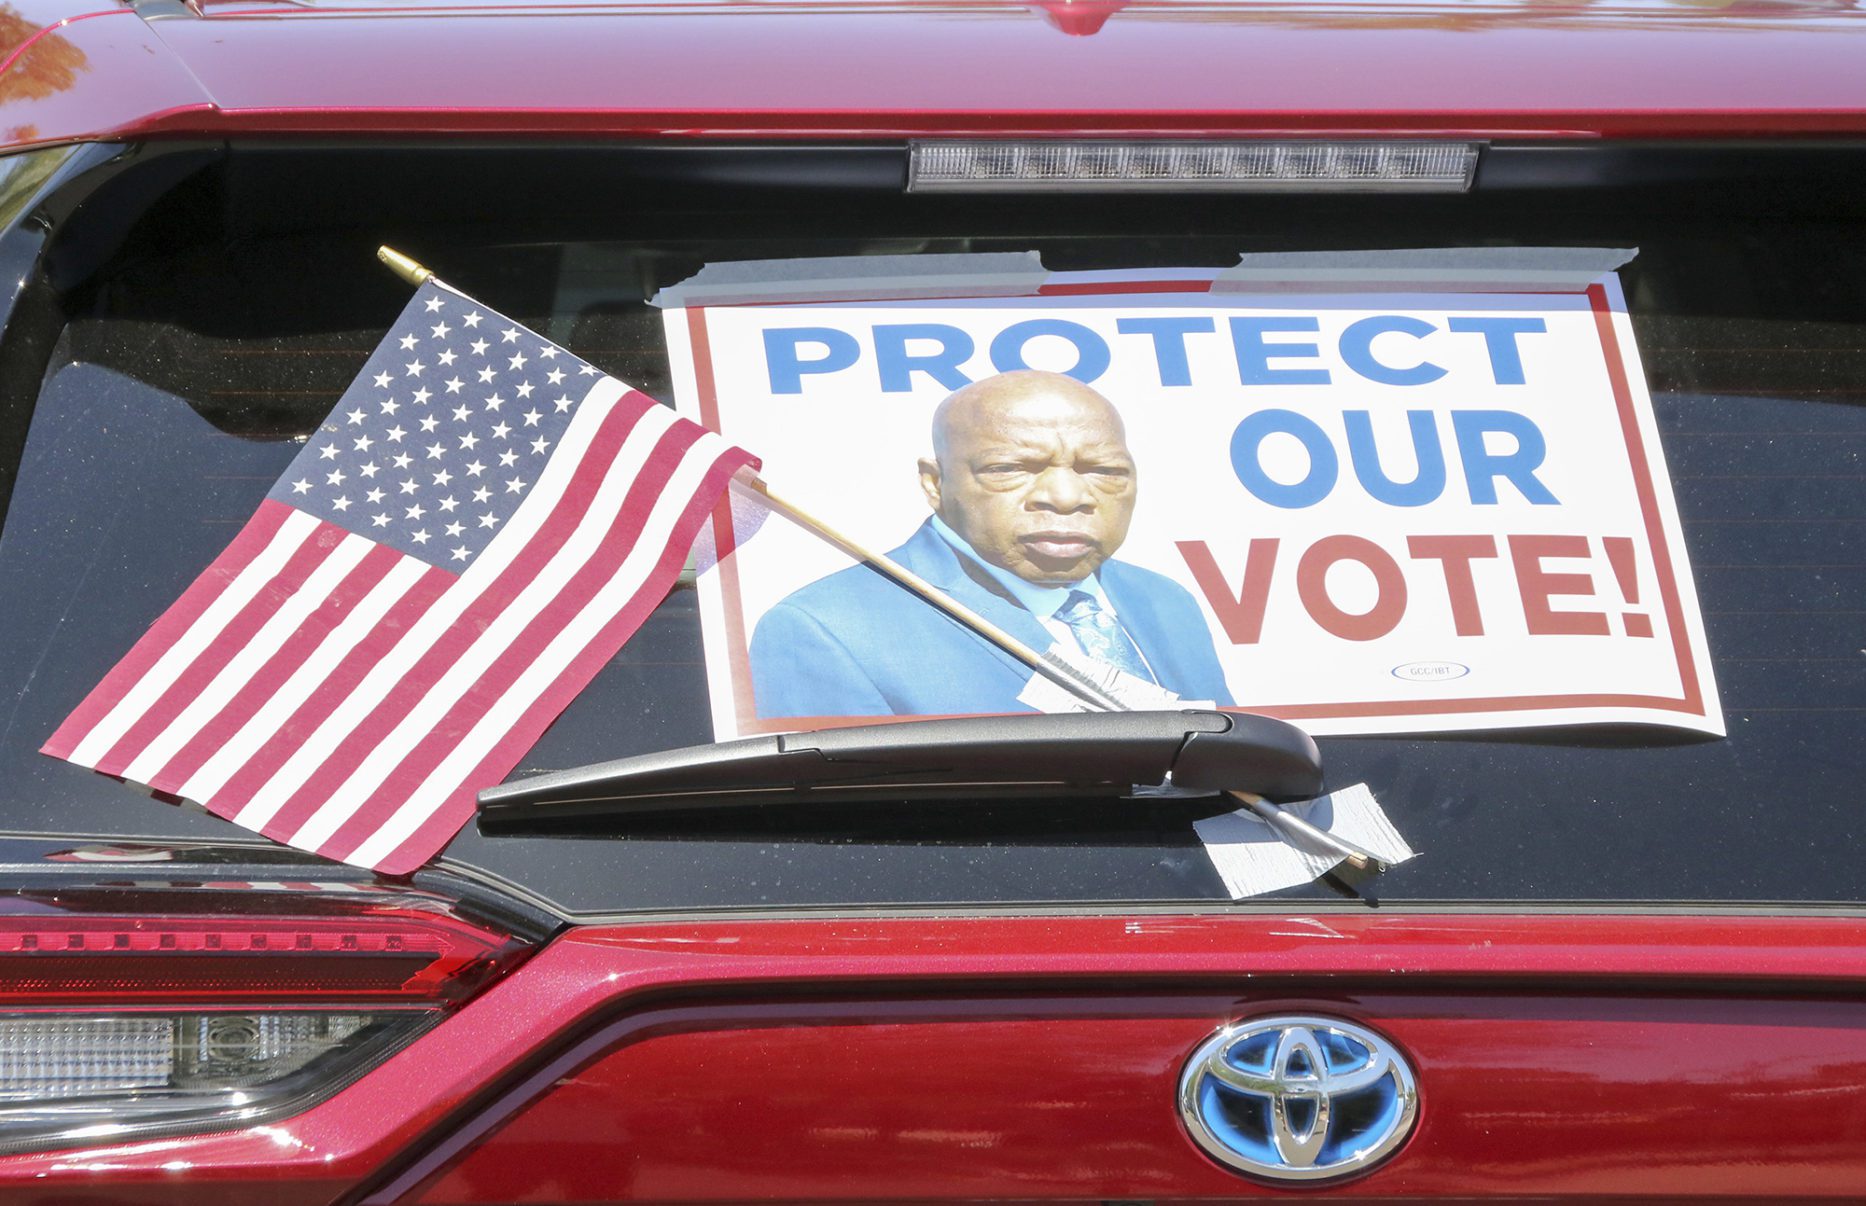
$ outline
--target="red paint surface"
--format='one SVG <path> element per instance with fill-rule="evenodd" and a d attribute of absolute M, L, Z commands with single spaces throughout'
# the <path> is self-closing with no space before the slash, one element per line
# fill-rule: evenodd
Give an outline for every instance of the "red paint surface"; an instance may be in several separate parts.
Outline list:
<path fill-rule="evenodd" d="M 1221 1021 L 1271 1010 L 1321 1010 L 1361 1018 L 1399 1040 L 1418 1066 L 1424 1102 L 1417 1135 L 1394 1162 L 1345 1191 L 1357 1195 L 1688 1193 L 1858 1196 L 1866 1164 L 1866 921 L 1808 918 L 1240 914 L 1236 916 L 691 923 L 587 928 L 558 941 L 460 1013 L 330 1101 L 290 1120 L 239 1132 L 0 1158 L 0 1195 L 12 1200 L 322 1204 L 433 1144 L 510 1073 L 534 1066 L 598 1022 L 631 1028 L 611 1053 L 563 1078 L 422 1191 L 427 1201 L 836 1196 L 1202 1197 L 1256 1192 L 1203 1159 L 1177 1130 L 1169 1088 L 1185 1055 Z M 1100 3 L 1086 22 L 1051 3 L 714 4 L 310 10 L 282 4 L 209 3 L 209 16 L 144 21 L 127 8 L 78 0 L 25 0 L 0 89 L 0 142 L 14 147 L 76 138 L 304 134 L 896 138 L 911 135 L 1421 134 L 1460 137 L 1715 137 L 1866 134 L 1866 13 L 1791 6 L 1428 6 Z"/>
<path fill-rule="evenodd" d="M 103 135 L 144 125 L 153 117 L 183 107 L 206 108 L 209 102 L 178 60 L 159 44 L 151 28 L 126 6 L 101 4 L 90 0 L 27 0 L 0 13 L 0 149 Z"/>
<path fill-rule="evenodd" d="M 502 1158 L 461 1164 L 426 1190 L 435 1201 L 615 1194 L 629 1188 L 666 1197 L 996 1194 L 1021 1197 L 1249 1194 L 1178 1137 L 1168 1085 L 1192 1047 L 1222 1021 L 1268 1010 L 1320 1009 L 1362 1018 L 1399 1041 L 1416 1062 L 1424 1103 L 1418 1135 L 1396 1161 L 1354 1187 L 1361 1194 L 1645 1192 L 1856 1196 L 1866 1168 L 1866 919 L 1802 917 L 1242 914 L 1205 916 L 749 921 L 586 927 L 557 940 L 452 1018 L 333 1099 L 293 1119 L 249 1131 L 0 1158 L 0 1198 L 135 1201 L 246 1202 L 262 1191 L 269 1206 L 325 1201 L 430 1145 L 511 1072 L 536 1067 L 600 1023 L 633 1027 L 633 1037 L 544 1096 L 537 1110 L 492 1133 Z"/>
<path fill-rule="evenodd" d="M 1444 994 L 1281 993 L 1269 991 L 922 1003 L 649 1012 L 616 1053 L 570 1076 L 418 1198 L 429 1206 L 634 1200 L 1119 1199 L 1230 1197 L 1253 1189 L 1209 1161 L 1185 1137 L 1172 1103 L 1185 1058 L 1223 1022 L 1242 1015 L 1318 1011 L 1373 1023 L 1404 1048 L 1421 1082 L 1421 1122 L 1400 1156 L 1352 1187 L 1356 1196 L 1651 1193 L 1792 1196 L 1859 1188 L 1866 1104 L 1841 1105 L 1866 1093 L 1866 1004 Z M 1768 1101 L 1769 1125 L 1758 1126 L 1759 1101 Z"/>
<path fill-rule="evenodd" d="M 18 143 L 110 134 L 229 135 L 247 133 L 519 134 L 584 136 L 893 138 L 916 134 L 1419 134 L 1515 137 L 1828 135 L 1866 132 L 1866 14 L 1850 7 L 1638 4 L 1603 6 L 1198 3 L 1164 0 L 1098 6 L 1095 21 L 1056 23 L 1056 7 L 1000 2 L 778 5 L 728 3 L 305 8 L 283 3 L 210 3 L 207 17 L 177 16 L 144 23 L 126 9 L 58 31 L 87 56 L 87 71 L 52 97 L 26 101 L 0 93 L 0 126 Z M 28 0 L 24 15 L 39 25 L 70 13 L 55 0 Z"/>

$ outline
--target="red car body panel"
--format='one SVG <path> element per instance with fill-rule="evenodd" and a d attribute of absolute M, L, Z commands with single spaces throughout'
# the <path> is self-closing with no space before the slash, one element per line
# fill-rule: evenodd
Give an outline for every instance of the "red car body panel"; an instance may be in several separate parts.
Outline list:
<path fill-rule="evenodd" d="M 1322 1196 L 1859 1196 L 1866 1124 L 1866 920 L 1841 916 L 1364 913 L 1348 915 L 1227 914 L 657 922 L 574 927 L 457 1014 L 321 1105 L 288 1120 L 242 1131 L 0 1157 L 0 1194 L 18 1200 L 311 1204 L 366 1190 L 372 1202 L 945 1198 L 1223 1198 L 1275 1192 L 1219 1169 L 1178 1128 L 1173 1091 L 1184 1058 L 1218 1026 L 1243 1016 L 1315 1010 L 1355 1018 L 1392 1037 L 1412 1058 L 1422 1086 L 1419 1129 L 1391 1163 Z M 97 0 L 24 0 L 0 31 L 0 148 L 95 140 L 327 137 L 889 140 L 912 136 L 1408 135 L 1504 139 L 1859 137 L 1866 134 L 1866 12 L 1822 4 L 1582 6 L 995 2 L 474 5 L 410 8 L 227 2 L 151 19 Z"/>
<path fill-rule="evenodd" d="M 1411 134 L 1503 138 L 1834 136 L 1866 132 L 1866 14 L 1848 6 L 1627 4 L 1595 7 L 1148 2 L 1078 5 L 995 2 L 468 5 L 411 8 L 233 2 L 144 22 L 120 6 L 75 13 L 69 0 L 27 0 L 22 17 L 43 32 L 0 90 L 0 127 L 13 145 L 82 139 L 261 135 L 527 135 L 602 138 L 894 138 L 918 135 L 1128 135 Z"/>
<path fill-rule="evenodd" d="M 11 20 L 0 19 L 0 39 L 7 47 L 0 62 L 0 148 L 109 137 L 113 133 L 173 115 L 176 109 L 212 110 L 212 105 L 180 60 L 162 45 L 148 23 L 127 7 L 100 8 L 93 0 L 28 0 Z"/>
<path fill-rule="evenodd" d="M 911 998 L 850 1004 L 671 1007 L 645 1012 L 615 1038 L 621 1050 L 564 1080 L 415 1200 L 433 1206 L 655 1200 L 866 1201 L 891 1198 L 1231 1198 L 1246 1188 L 1193 1147 L 1170 1104 L 1187 1052 L 1233 1016 L 1320 1012 L 1378 1026 L 1431 1078 L 1420 1122 L 1402 1154 L 1341 1193 L 1375 1196 L 1509 1195 L 1532 1183 L 1538 1195 L 1674 1194 L 1792 1196 L 1855 1190 L 1861 1110 L 1841 1110 L 1806 1083 L 1866 1091 L 1866 1006 L 1854 1002 L 1604 996 L 1296 991 L 1286 997 L 1271 987 L 1243 992 L 1029 996 L 950 1003 Z M 1758 1094 L 1780 1101 L 1769 1128 L 1757 1128 L 1749 1111 Z"/>
<path fill-rule="evenodd" d="M 1184 1058 L 1219 1025 L 1246 1016 L 1317 1008 L 1374 1025 L 1407 1050 L 1421 1081 L 1421 1122 L 1409 1145 L 1385 1167 L 1331 1191 L 1349 1197 L 1462 1193 L 1589 1196 L 1604 1192 L 1855 1197 L 1866 1128 L 1866 919 L 1732 916 L 1294 915 L 1248 914 L 645 923 L 575 927 L 443 1024 L 325 1103 L 289 1121 L 239 1132 L 0 1158 L 0 1188 L 18 1198 L 80 1199 L 107 1186 L 112 1202 L 167 1202 L 184 1186 L 191 1202 L 319 1203 L 368 1182 L 370 1202 L 437 1202 L 758 1199 L 1224 1197 L 1260 1192 L 1205 1159 L 1177 1127 L 1173 1088 Z"/>

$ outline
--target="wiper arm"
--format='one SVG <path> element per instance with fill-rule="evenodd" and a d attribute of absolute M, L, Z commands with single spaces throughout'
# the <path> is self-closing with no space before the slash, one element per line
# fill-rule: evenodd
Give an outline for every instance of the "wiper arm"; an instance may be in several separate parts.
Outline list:
<path fill-rule="evenodd" d="M 1136 785 L 1163 785 L 1195 792 L 1244 792 L 1274 800 L 1306 799 L 1321 793 L 1323 775 L 1319 752 L 1311 737 L 1291 724 L 1250 714 L 1188 710 L 981 717 L 867 725 L 695 746 L 556 772 L 484 790 L 477 796 L 480 828 L 489 833 L 554 832 L 631 815 L 668 815 L 760 804 L 882 801 L 921 798 L 990 800 L 1129 795 Z"/>

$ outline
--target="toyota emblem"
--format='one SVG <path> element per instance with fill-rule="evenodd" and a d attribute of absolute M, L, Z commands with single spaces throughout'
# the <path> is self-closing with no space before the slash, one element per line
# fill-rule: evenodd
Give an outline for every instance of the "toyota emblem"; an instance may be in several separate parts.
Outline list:
<path fill-rule="evenodd" d="M 1278 1181 L 1320 1181 L 1365 1171 L 1396 1150 L 1409 1134 L 1417 1113 L 1417 1094 L 1411 1070 L 1393 1044 L 1366 1028 L 1346 1020 L 1301 1016 L 1280 1016 L 1237 1023 L 1218 1032 L 1192 1053 L 1179 1082 L 1179 1107 L 1188 1132 L 1204 1151 L 1233 1170 Z"/>

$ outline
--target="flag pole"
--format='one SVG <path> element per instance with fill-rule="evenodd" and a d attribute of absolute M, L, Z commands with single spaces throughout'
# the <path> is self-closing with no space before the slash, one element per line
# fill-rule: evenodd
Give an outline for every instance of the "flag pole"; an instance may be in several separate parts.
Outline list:
<path fill-rule="evenodd" d="M 1031 648 L 1013 634 L 958 601 L 886 555 L 865 546 L 774 491 L 757 475 L 744 471 L 733 479 L 763 497 L 773 508 L 821 538 L 875 569 L 1089 704 L 1104 711 L 1132 710 L 1074 667 L 1048 653 Z M 383 244 L 376 251 L 380 261 L 405 282 L 417 288 L 436 277 L 430 269 L 395 249 Z"/>
<path fill-rule="evenodd" d="M 404 281 L 417 288 L 435 277 L 432 271 L 406 255 L 386 245 L 378 247 L 377 255 L 380 261 Z"/>
<path fill-rule="evenodd" d="M 774 491 L 759 476 L 743 473 L 736 479 L 763 497 L 772 507 L 857 559 L 864 562 L 1065 687 L 1111 711 L 1132 711 L 1127 705 L 1109 696 L 1065 663 L 1046 656 L 890 558 L 842 533 Z M 1384 870 L 1384 863 L 1370 852 L 1313 825 L 1253 792 L 1232 790 L 1228 793 L 1289 843 L 1328 853 L 1363 871 Z"/>
<path fill-rule="evenodd" d="M 884 554 L 870 548 L 833 527 L 775 491 L 760 477 L 742 473 L 736 480 L 762 497 L 776 510 L 858 560 L 862 561 L 1032 668 L 1098 708 L 1109 711 L 1132 710 L 1068 664 L 1036 649 Z"/>
<path fill-rule="evenodd" d="M 742 473 L 736 478 L 788 518 L 878 571 L 1084 701 L 1107 712 L 1132 710 L 1066 662 L 1037 650 L 881 552 L 870 549 L 774 491 L 757 475 Z M 1383 868 L 1377 856 L 1305 822 L 1254 793 L 1234 792 L 1234 796 L 1288 839 L 1321 847 L 1361 870 Z M 405 254 L 385 245 L 378 247 L 378 259 L 406 283 L 418 287 L 436 278 L 432 271 Z"/>
<path fill-rule="evenodd" d="M 1316 826 L 1289 810 L 1277 806 L 1256 793 L 1233 789 L 1225 793 L 1244 805 L 1253 814 L 1286 841 L 1294 845 L 1316 848 L 1340 858 L 1358 870 L 1379 872 L 1386 868 L 1384 860 L 1359 846 Z"/>
<path fill-rule="evenodd" d="M 755 474 L 743 473 L 735 479 L 763 497 L 774 508 L 857 559 L 864 562 L 1065 687 L 1110 711 L 1133 710 L 1107 694 L 1065 663 L 1034 650 L 1024 642 L 890 558 L 842 533 L 774 491 Z M 1361 871 L 1383 871 L 1385 863 L 1364 848 L 1333 835 L 1250 791 L 1227 792 L 1286 841 L 1335 856 Z"/>

